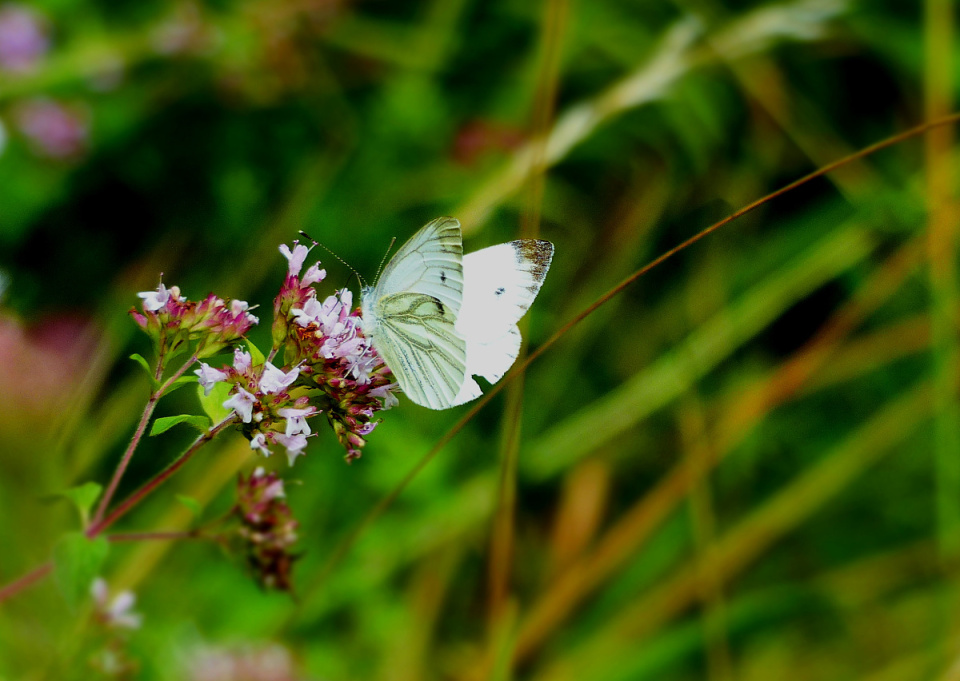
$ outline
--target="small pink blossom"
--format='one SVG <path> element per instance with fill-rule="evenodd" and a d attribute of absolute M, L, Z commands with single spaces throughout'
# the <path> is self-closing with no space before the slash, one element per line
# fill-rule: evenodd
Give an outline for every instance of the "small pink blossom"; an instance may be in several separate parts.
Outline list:
<path fill-rule="evenodd" d="M 140 628 L 142 621 L 142 616 L 132 611 L 136 599 L 134 594 L 130 591 L 123 591 L 119 593 L 111 600 L 106 582 L 101 578 L 96 578 L 91 587 L 97 617 L 109 627 L 133 629 Z"/>
<path fill-rule="evenodd" d="M 380 398 L 384 400 L 382 410 L 388 410 L 400 403 L 393 391 L 399 390 L 399 383 L 390 383 L 370 390 L 368 394 L 374 397 Z"/>
<path fill-rule="evenodd" d="M 302 434 L 292 435 L 281 434 L 277 433 L 275 437 L 276 442 L 286 448 L 289 465 L 292 467 L 297 457 L 303 454 L 308 442 L 306 436 Z"/>
<path fill-rule="evenodd" d="M 278 410 L 278 414 L 287 419 L 285 434 L 289 436 L 301 434 L 308 436 L 312 433 L 309 425 L 306 420 L 306 417 L 317 413 L 316 408 L 311 407 L 305 408 L 282 408 Z"/>
<path fill-rule="evenodd" d="M 0 69 L 12 72 L 24 73 L 34 69 L 50 48 L 50 41 L 43 22 L 37 14 L 28 8 L 18 4 L 9 3 L 0 5 Z"/>
<path fill-rule="evenodd" d="M 310 249 L 294 240 L 294 248 L 291 250 L 286 244 L 282 244 L 279 248 L 280 251 L 288 261 L 288 275 L 294 277 L 298 276 L 302 268 Z"/>
<path fill-rule="evenodd" d="M 35 98 L 18 104 L 14 110 L 14 118 L 21 133 L 29 140 L 34 151 L 39 155 L 54 159 L 64 160 L 78 157 L 87 149 L 90 133 L 89 112 L 84 105 L 67 105 L 45 98 Z"/>
<path fill-rule="evenodd" d="M 156 291 L 151 291 L 141 292 L 137 294 L 144 301 L 143 304 L 144 309 L 149 312 L 156 312 L 166 305 L 171 296 L 169 292 L 161 281 Z"/>
<path fill-rule="evenodd" d="M 204 394 L 208 396 L 215 384 L 226 380 L 228 376 L 225 372 L 213 368 L 205 363 L 201 363 L 200 369 L 193 371 L 199 377 L 199 383 L 204 389 Z"/>
<path fill-rule="evenodd" d="M 252 477 L 259 479 L 267 478 L 268 484 L 263 491 L 263 497 L 264 501 L 272 501 L 276 499 L 280 499 L 285 497 L 284 481 L 275 475 L 267 474 L 263 467 L 257 467 L 253 472 Z"/>
<path fill-rule="evenodd" d="M 271 456 L 272 452 L 267 446 L 266 436 L 262 433 L 256 433 L 250 441 L 250 448 L 259 450 L 263 456 L 267 457 Z"/>
<path fill-rule="evenodd" d="M 244 423 L 250 423 L 252 420 L 252 413 L 253 407 L 256 402 L 256 397 L 246 390 L 238 386 L 237 393 L 223 403 L 223 407 L 234 410 L 241 418 Z"/>
<path fill-rule="evenodd" d="M 299 374 L 300 370 L 296 367 L 285 373 L 281 370 L 277 368 L 271 363 L 267 361 L 259 386 L 264 393 L 276 393 L 290 386 L 296 379 Z"/>
<path fill-rule="evenodd" d="M 326 270 L 320 268 L 320 262 L 317 262 L 307 270 L 302 280 L 301 284 L 305 286 L 310 286 L 323 280 L 326 276 Z"/>
<path fill-rule="evenodd" d="M 251 366 L 252 358 L 250 353 L 242 350 L 239 348 L 234 349 L 234 358 L 233 367 L 237 372 L 242 374 L 248 372 Z"/>
<path fill-rule="evenodd" d="M 323 305 L 315 298 L 310 298 L 304 304 L 302 309 L 292 309 L 291 311 L 298 325 L 305 327 L 313 323 L 319 323 L 320 315 L 323 310 Z"/>

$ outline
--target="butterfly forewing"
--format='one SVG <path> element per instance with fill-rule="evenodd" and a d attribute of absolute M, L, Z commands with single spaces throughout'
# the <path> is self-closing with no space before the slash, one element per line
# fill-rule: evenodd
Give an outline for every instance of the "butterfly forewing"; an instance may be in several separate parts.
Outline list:
<path fill-rule="evenodd" d="M 462 312 L 458 318 L 457 331 L 467 338 L 496 338 L 512 327 L 526 312 L 537 295 L 552 261 L 553 246 L 549 241 L 527 239 L 514 241 L 493 246 L 468 254 L 463 261 L 463 275 L 464 279 Z"/>
<path fill-rule="evenodd" d="M 521 338 L 517 323 L 535 299 L 552 261 L 553 244 L 542 240 L 518 240 L 482 249 L 466 256 L 463 263 L 464 283 L 463 305 L 455 329 L 467 342 L 467 377 L 455 400 L 456 405 L 471 401 L 481 394 L 480 387 L 471 376 L 480 375 L 492 384 L 497 382 L 511 367 L 519 354 Z"/>
<path fill-rule="evenodd" d="M 405 292 L 384 296 L 375 303 L 374 311 L 379 323 L 374 333 L 374 345 L 397 379 L 404 392 L 416 403 L 433 409 L 443 409 L 453 406 L 466 377 L 466 341 L 455 332 L 456 317 L 446 305 L 434 297 L 420 293 Z"/>
<path fill-rule="evenodd" d="M 374 288 L 376 298 L 402 292 L 422 293 L 440 300 L 455 317 L 460 311 L 463 288 L 462 261 L 462 239 L 459 221 L 453 218 L 444 217 L 433 220 L 423 227 L 400 248 L 389 261 Z"/>

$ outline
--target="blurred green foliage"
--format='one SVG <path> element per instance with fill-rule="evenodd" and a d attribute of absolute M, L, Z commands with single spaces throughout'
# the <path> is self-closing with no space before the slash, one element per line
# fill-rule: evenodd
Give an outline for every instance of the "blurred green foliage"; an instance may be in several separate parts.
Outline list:
<path fill-rule="evenodd" d="M 323 429 L 297 465 L 255 459 L 242 437 L 228 432 L 116 528 L 119 532 L 183 530 L 213 521 L 232 507 L 237 473 L 263 463 L 286 477 L 289 504 L 301 524 L 294 597 L 260 590 L 237 554 L 207 541 L 116 541 L 103 571 L 112 591 L 135 590 L 142 627 L 121 632 L 87 610 L 70 611 L 50 578 L 0 604 L 0 679 L 502 679 L 620 681 L 640 679 L 780 680 L 953 678 L 957 656 L 960 479 L 958 475 L 954 152 L 949 132 L 901 144 L 803 186 L 664 262 L 568 333 L 526 372 L 515 489 L 502 434 L 518 417 L 502 396 L 481 411 L 371 524 L 359 525 L 461 416 L 405 404 L 386 414 L 359 462 L 347 467 L 335 439 Z M 450 213 L 463 221 L 466 251 L 512 238 L 531 219 L 557 253 L 524 335 L 534 347 L 627 274 L 734 210 L 828 162 L 949 109 L 958 86 L 950 1 L 830 0 L 517 1 L 511 0 L 213 0 L 206 2 L 35 0 L 0 7 L 0 148 L 0 582 L 7 583 L 49 558 L 61 536 L 76 529 L 76 511 L 48 497 L 85 482 L 109 479 L 150 389 L 142 371 L 125 357 L 150 350 L 125 313 L 159 276 L 194 300 L 211 291 L 261 305 L 253 342 L 268 347 L 270 309 L 286 267 L 276 249 L 304 229 L 370 279 L 393 237 L 403 240 L 430 218 Z M 192 435 L 176 427 L 143 443 L 120 490 L 128 494 L 181 451 Z M 31 12 L 48 47 L 26 41 L 27 68 L 4 66 L 3 7 Z M 162 401 L 157 417 L 200 412 L 192 389 Z M 351 271 L 320 251 L 331 288 L 356 285 Z M 548 129 L 537 129 L 537 110 L 550 113 Z M 507 576 L 507 598 L 490 585 Z"/>

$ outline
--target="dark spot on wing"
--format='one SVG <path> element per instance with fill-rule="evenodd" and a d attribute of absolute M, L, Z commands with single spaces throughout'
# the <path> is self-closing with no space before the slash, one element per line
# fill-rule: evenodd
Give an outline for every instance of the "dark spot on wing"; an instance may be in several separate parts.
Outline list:
<path fill-rule="evenodd" d="M 502 295 L 505 291 L 505 287 L 500 287 L 495 290 L 495 295 L 498 296 Z"/>
<path fill-rule="evenodd" d="M 444 283 L 446 282 L 447 278 L 447 277 L 444 271 L 441 271 L 440 276 L 441 282 Z"/>

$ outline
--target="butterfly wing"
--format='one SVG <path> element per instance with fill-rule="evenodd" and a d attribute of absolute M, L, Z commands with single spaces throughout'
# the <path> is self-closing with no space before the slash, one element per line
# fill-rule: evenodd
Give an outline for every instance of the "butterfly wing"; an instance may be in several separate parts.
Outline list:
<path fill-rule="evenodd" d="M 470 377 L 480 375 L 491 383 L 497 382 L 513 364 L 519 353 L 521 338 L 516 324 L 524 315 L 536 297 L 552 261 L 554 248 L 550 242 L 542 240 L 518 240 L 482 249 L 463 258 L 463 303 L 455 327 L 458 334 L 466 339 L 466 378 L 455 400 L 455 404 L 462 404 L 481 395 L 480 386 Z"/>
<path fill-rule="evenodd" d="M 374 346 L 393 373 L 406 395 L 417 404 L 434 409 L 445 409 L 453 406 L 466 377 L 466 342 L 455 330 L 456 315 L 440 300 L 424 293 L 404 292 L 385 296 L 374 302 L 374 312 L 377 322 L 371 330 Z"/>
<path fill-rule="evenodd" d="M 410 238 L 391 258 L 379 278 L 374 288 L 375 299 L 403 292 L 421 293 L 439 300 L 455 317 L 460 311 L 463 287 L 462 262 L 462 238 L 459 220 L 448 217 L 442 217 L 431 221 Z"/>

